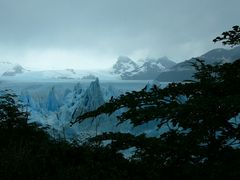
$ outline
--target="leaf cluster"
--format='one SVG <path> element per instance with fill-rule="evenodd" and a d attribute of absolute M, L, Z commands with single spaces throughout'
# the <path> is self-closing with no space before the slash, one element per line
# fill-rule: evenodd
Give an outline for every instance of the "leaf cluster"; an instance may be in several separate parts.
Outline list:
<path fill-rule="evenodd" d="M 108 146 L 117 152 L 122 149 L 133 147 L 138 148 L 132 160 L 141 164 L 149 169 L 154 169 L 163 173 L 175 169 L 182 169 L 175 173 L 182 177 L 186 176 L 195 177 L 200 172 L 208 177 L 212 177 L 212 179 L 223 176 L 222 172 L 236 178 L 238 170 L 234 165 L 238 165 L 240 138 L 240 121 L 239 117 L 240 109 L 240 59 L 230 63 L 209 65 L 197 58 L 193 65 L 197 71 L 194 75 L 195 80 L 176 83 L 169 83 L 167 87 L 161 88 L 155 85 L 148 92 L 145 88 L 140 91 L 129 92 L 117 98 L 113 98 L 108 102 L 104 104 L 94 111 L 88 112 L 78 117 L 71 123 L 83 122 L 86 118 L 95 117 L 104 113 L 109 115 L 123 109 L 123 113 L 118 117 L 119 123 L 123 123 L 129 119 L 134 126 L 138 126 L 152 120 L 157 120 L 160 133 L 163 128 L 169 128 L 158 135 L 159 137 L 150 138 L 143 136 L 135 136 L 128 134 L 114 133 L 104 134 L 96 137 L 93 139 L 99 141 L 111 139 L 112 143 Z M 233 167 L 227 171 L 223 171 L 225 166 Z M 231 166 L 229 159 L 233 160 Z M 152 176 L 155 173 L 151 171 Z M 166 175 L 165 177 L 171 177 Z"/>
<path fill-rule="evenodd" d="M 8 91 L 2 91 L 0 97 L 0 168 L 0 180 L 23 179 L 34 179 L 38 180 L 57 179 L 71 180 L 78 179 L 94 179 L 134 179 L 135 175 L 131 170 L 135 166 L 129 162 L 120 155 L 109 149 L 101 147 L 95 147 L 84 144 L 80 145 L 73 142 L 69 142 L 63 139 L 54 139 L 47 134 L 44 130 L 35 124 L 28 124 L 28 112 L 17 99 L 17 96 Z M 136 180 L 141 177 L 136 176 Z"/>
<path fill-rule="evenodd" d="M 224 45 L 228 45 L 232 46 L 232 47 L 240 44 L 240 27 L 237 25 L 236 25 L 232 27 L 232 30 L 226 31 L 222 33 L 222 36 L 220 36 L 216 37 L 213 41 L 214 42 L 222 41 L 223 46 Z"/>
<path fill-rule="evenodd" d="M 29 113 L 25 111 L 23 111 L 24 107 L 17 99 L 16 95 L 9 90 L 5 90 L 0 92 L 0 128 L 14 128 L 18 127 L 25 126 L 27 125 L 27 121 L 28 119 Z"/>

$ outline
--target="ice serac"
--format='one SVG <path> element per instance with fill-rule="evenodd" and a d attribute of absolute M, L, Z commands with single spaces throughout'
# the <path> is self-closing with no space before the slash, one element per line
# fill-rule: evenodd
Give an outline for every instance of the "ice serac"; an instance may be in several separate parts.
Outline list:
<path fill-rule="evenodd" d="M 73 118 L 75 118 L 80 115 L 86 112 L 91 111 L 96 109 L 104 103 L 104 100 L 102 92 L 100 86 L 98 77 L 95 81 L 91 82 L 90 86 L 88 87 L 78 103 L 78 105 L 76 109 L 74 110 L 73 114 Z"/>
<path fill-rule="evenodd" d="M 35 101 L 32 95 L 27 91 L 22 91 L 19 97 L 23 104 L 26 105 L 27 108 L 31 108 L 32 111 L 39 110 L 41 108 L 39 103 Z"/>
<path fill-rule="evenodd" d="M 55 89 L 56 88 L 52 87 L 48 95 L 47 100 L 47 110 L 50 111 L 54 111 L 52 112 L 57 111 L 58 111 L 58 110 L 60 106 L 59 100 L 58 102 L 55 91 Z"/>
<path fill-rule="evenodd" d="M 84 95 L 83 96 L 83 105 L 89 110 L 93 110 L 97 108 L 104 103 L 103 95 L 100 87 L 99 80 L 97 77 L 96 80 L 92 82 L 91 83 L 89 87 L 86 91 Z"/>
<path fill-rule="evenodd" d="M 76 96 L 81 94 L 83 90 L 83 89 L 80 83 L 78 82 L 74 87 L 73 92 L 74 90 L 74 95 Z"/>
<path fill-rule="evenodd" d="M 102 87 L 102 91 L 104 99 L 106 102 L 108 101 L 113 97 L 115 98 L 124 93 L 124 92 L 119 89 L 117 89 L 111 85 L 107 86 L 109 87 L 103 88 Z"/>

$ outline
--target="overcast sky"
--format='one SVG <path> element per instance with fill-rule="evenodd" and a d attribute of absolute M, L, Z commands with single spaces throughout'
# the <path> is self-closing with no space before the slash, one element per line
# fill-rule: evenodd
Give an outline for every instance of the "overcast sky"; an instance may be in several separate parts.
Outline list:
<path fill-rule="evenodd" d="M 179 62 L 204 53 L 209 50 L 220 46 L 221 45 L 212 43 L 212 39 L 221 34 L 221 32 L 228 30 L 234 25 L 240 24 L 239 12 L 240 0 L 0 0 L 0 61 L 9 61 L 20 64 L 28 68 L 43 69 L 61 69 L 65 68 L 86 69 L 103 69 L 111 67 L 119 55 L 124 55 L 136 60 L 141 58 L 150 57 L 156 58 L 166 56 L 175 61 Z"/>

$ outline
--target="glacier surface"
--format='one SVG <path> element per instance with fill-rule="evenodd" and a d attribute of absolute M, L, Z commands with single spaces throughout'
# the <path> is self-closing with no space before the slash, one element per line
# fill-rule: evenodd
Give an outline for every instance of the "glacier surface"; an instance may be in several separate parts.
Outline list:
<path fill-rule="evenodd" d="M 94 110 L 112 97 L 116 97 L 126 92 L 136 90 L 140 90 L 146 86 L 149 88 L 153 82 L 141 80 L 133 80 L 129 81 L 117 80 L 107 80 L 99 81 L 98 79 L 94 80 L 66 80 L 62 79 L 45 81 L 38 81 L 34 82 L 30 81 L 23 81 L 2 79 L 0 82 L 0 86 L 1 90 L 10 89 L 17 94 L 20 99 L 30 113 L 30 122 L 35 122 L 44 127 L 48 127 L 49 133 L 53 136 L 63 137 L 68 139 L 77 138 L 79 141 L 105 132 L 120 132 L 131 133 L 137 135 L 143 133 L 145 133 L 150 136 L 155 136 L 159 133 L 157 129 L 157 123 L 153 121 L 134 128 L 130 123 L 130 121 L 117 125 L 116 113 L 109 116 L 104 114 L 94 119 L 87 119 L 81 123 L 70 126 L 70 121 L 77 117 L 77 116 L 89 111 Z"/>

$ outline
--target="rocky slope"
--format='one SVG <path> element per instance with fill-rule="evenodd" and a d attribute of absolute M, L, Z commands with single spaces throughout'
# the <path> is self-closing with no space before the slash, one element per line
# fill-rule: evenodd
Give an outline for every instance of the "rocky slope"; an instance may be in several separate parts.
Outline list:
<path fill-rule="evenodd" d="M 198 57 L 194 58 L 192 58 L 183 62 L 179 63 L 172 67 L 167 70 L 167 71 L 159 73 L 157 80 L 163 82 L 173 82 L 187 80 L 192 79 L 192 76 L 195 71 L 191 64 L 193 62 L 197 59 L 196 58 L 203 60 L 208 64 L 232 62 L 240 58 L 240 46 L 239 46 L 232 49 L 224 49 L 222 48 L 214 49 Z"/>

